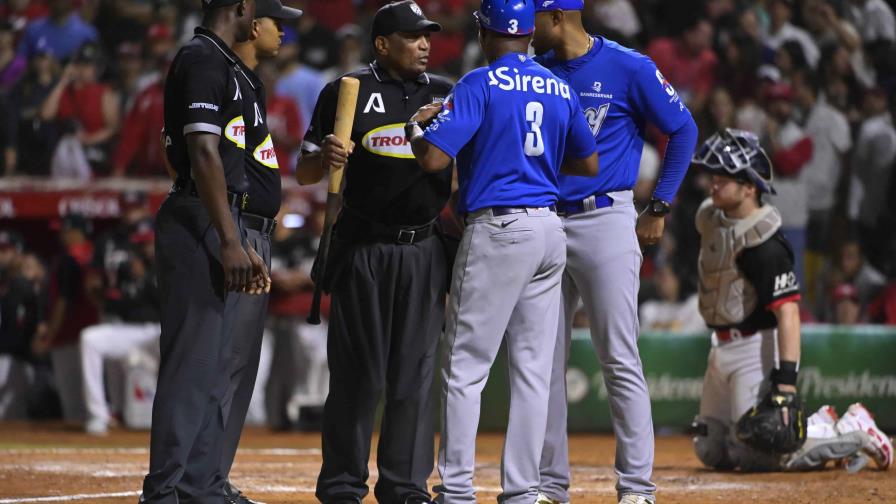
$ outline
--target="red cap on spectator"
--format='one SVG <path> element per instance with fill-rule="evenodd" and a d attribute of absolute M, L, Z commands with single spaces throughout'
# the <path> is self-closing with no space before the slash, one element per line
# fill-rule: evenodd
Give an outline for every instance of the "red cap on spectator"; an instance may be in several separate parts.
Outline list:
<path fill-rule="evenodd" d="M 855 301 L 858 301 L 858 291 L 854 285 L 847 283 L 841 283 L 834 288 L 832 294 L 832 302 L 835 304 L 843 300 L 848 299 Z"/>
<path fill-rule="evenodd" d="M 782 82 L 770 84 L 765 91 L 765 98 L 768 100 L 790 100 L 792 97 L 792 89 L 790 85 Z"/>
<path fill-rule="evenodd" d="M 172 31 L 170 27 L 166 24 L 162 23 L 157 23 L 152 25 L 148 29 L 147 36 L 148 41 L 152 42 L 169 39 L 172 35 Z"/>

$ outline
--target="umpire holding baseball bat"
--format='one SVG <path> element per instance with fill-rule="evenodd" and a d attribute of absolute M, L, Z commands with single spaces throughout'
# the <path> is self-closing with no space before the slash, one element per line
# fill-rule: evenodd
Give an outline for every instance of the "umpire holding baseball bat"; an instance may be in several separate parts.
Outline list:
<path fill-rule="evenodd" d="M 379 476 L 374 495 L 380 503 L 430 502 L 426 481 L 433 469 L 434 440 L 431 392 L 437 342 L 443 322 L 448 269 L 446 255 L 434 222 L 451 194 L 451 170 L 429 175 L 419 167 L 404 134 L 405 121 L 421 106 L 446 98 L 452 86 L 448 80 L 425 73 L 430 49 L 430 33 L 442 27 L 426 18 L 417 3 L 407 0 L 383 6 L 375 15 L 371 36 L 376 58 L 367 68 L 348 74 L 360 81 L 350 145 L 346 145 L 333 134 L 339 81 L 328 84 L 320 94 L 296 170 L 299 184 L 317 183 L 331 166 L 346 165 L 343 207 L 333 230 L 326 271 L 317 272 L 316 279 L 332 296 L 328 340 L 328 361 L 331 375 L 322 431 L 323 463 L 315 495 L 323 503 L 358 502 L 367 494 L 368 462 L 376 407 L 385 392 L 385 402 L 378 451 Z"/>

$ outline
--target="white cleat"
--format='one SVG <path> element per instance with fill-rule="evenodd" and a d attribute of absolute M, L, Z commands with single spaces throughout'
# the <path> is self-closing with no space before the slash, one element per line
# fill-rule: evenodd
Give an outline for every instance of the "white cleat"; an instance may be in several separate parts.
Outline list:
<path fill-rule="evenodd" d="M 848 411 L 836 424 L 837 431 L 843 434 L 855 431 L 861 431 L 867 435 L 868 441 L 863 447 L 862 451 L 874 460 L 879 469 L 886 470 L 892 465 L 894 454 L 892 440 L 877 427 L 870 412 L 860 403 L 855 403 L 849 407 Z"/>
<path fill-rule="evenodd" d="M 104 436 L 108 435 L 108 424 L 104 421 L 97 419 L 89 419 L 85 425 L 85 432 L 92 436 Z"/>
<path fill-rule="evenodd" d="M 625 494 L 619 500 L 618 504 L 655 504 L 655 501 L 650 499 L 646 496 L 635 494 Z"/>
<path fill-rule="evenodd" d="M 835 425 L 839 418 L 835 408 L 829 405 L 824 405 L 812 415 L 808 418 L 807 423 L 808 425 L 819 424 L 824 424 Z"/>
<path fill-rule="evenodd" d="M 539 492 L 537 497 L 536 504 L 569 504 L 569 501 L 564 502 L 554 499 L 550 497 L 543 493 Z"/>

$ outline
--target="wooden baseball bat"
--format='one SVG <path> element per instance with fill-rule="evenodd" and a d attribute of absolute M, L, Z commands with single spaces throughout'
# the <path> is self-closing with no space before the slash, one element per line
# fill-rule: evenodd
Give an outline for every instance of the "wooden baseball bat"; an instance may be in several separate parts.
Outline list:
<path fill-rule="evenodd" d="M 332 230 L 342 206 L 342 191 L 345 165 L 329 167 L 329 179 L 324 228 L 313 268 L 314 272 L 313 276 L 315 283 L 311 309 L 306 322 L 315 325 L 320 324 L 320 306 L 322 291 L 321 284 L 326 273 Z M 350 143 L 351 135 L 360 83 L 358 79 L 351 77 L 342 77 L 340 82 L 334 129 L 334 135 L 339 138 L 347 150 Z"/>

